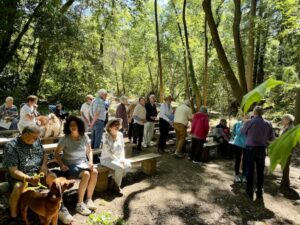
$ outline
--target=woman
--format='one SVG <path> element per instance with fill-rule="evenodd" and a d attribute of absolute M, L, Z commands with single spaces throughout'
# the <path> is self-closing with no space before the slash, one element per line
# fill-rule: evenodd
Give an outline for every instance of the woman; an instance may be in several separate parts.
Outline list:
<path fill-rule="evenodd" d="M 283 126 L 280 132 L 280 135 L 284 134 L 286 132 L 294 127 L 293 124 L 294 120 L 294 116 L 290 114 L 286 114 L 282 117 L 282 121 L 281 122 Z M 288 188 L 290 187 L 289 172 L 289 168 L 291 160 L 291 156 L 293 155 L 290 155 L 287 160 L 285 167 L 283 170 L 283 176 L 281 182 L 281 187 L 284 188 Z"/>
<path fill-rule="evenodd" d="M 81 118 L 82 118 L 85 124 L 86 131 L 88 131 L 91 123 L 90 114 L 90 110 L 91 104 L 93 100 L 93 96 L 91 95 L 87 95 L 86 98 L 86 102 L 82 104 L 80 111 Z"/>
<path fill-rule="evenodd" d="M 76 206 L 76 211 L 83 215 L 89 215 L 91 211 L 97 209 L 91 198 L 92 198 L 97 179 L 98 172 L 97 171 L 93 164 L 93 154 L 91 149 L 90 142 L 88 136 L 84 134 L 85 130 L 84 122 L 79 118 L 75 116 L 70 116 L 66 121 L 64 127 L 64 131 L 65 135 L 60 141 L 55 151 L 55 157 L 61 169 L 61 171 L 65 172 L 67 176 L 76 179 L 80 178 L 81 180 L 79 185 L 78 198 L 78 202 Z M 61 159 L 60 152 L 64 152 Z M 86 201 L 84 202 L 84 197 L 86 193 Z"/>
<path fill-rule="evenodd" d="M 36 111 L 37 107 L 38 97 L 33 95 L 31 95 L 27 97 L 27 103 L 21 108 L 20 113 L 20 120 L 18 124 L 18 128 L 21 134 L 25 126 L 33 126 L 37 124 L 36 117 L 38 116 Z"/>
<path fill-rule="evenodd" d="M 57 103 L 54 113 L 56 116 L 62 120 L 66 119 L 69 115 L 69 113 L 64 111 L 63 107 L 61 103 Z"/>
<path fill-rule="evenodd" d="M 228 126 L 227 127 L 227 123 L 226 119 L 221 119 L 219 124 L 218 124 L 214 130 L 214 136 L 216 139 L 220 144 L 220 148 L 221 154 L 224 158 L 226 157 L 230 157 L 229 148 L 229 141 L 231 136 L 230 134 L 230 130 Z"/>
<path fill-rule="evenodd" d="M 121 97 L 120 98 L 120 103 L 117 107 L 116 112 L 116 117 L 122 119 L 123 123 L 122 121 L 122 127 L 121 132 L 125 135 L 126 131 L 127 133 L 128 127 L 128 117 L 126 107 L 128 103 L 127 101 L 127 97 L 123 96 Z"/>
<path fill-rule="evenodd" d="M 128 113 L 128 121 L 129 125 L 128 130 L 128 136 L 130 142 L 133 136 L 133 121 L 134 123 L 133 117 L 133 113 L 135 108 L 137 104 L 138 103 L 134 102 L 130 104 L 128 108 L 127 115 Z"/>
<path fill-rule="evenodd" d="M 133 138 L 133 143 L 136 144 L 137 144 L 137 146 L 136 150 L 139 152 L 143 151 L 142 150 L 141 146 L 142 144 L 144 132 L 144 125 L 146 121 L 146 116 L 145 99 L 144 97 L 140 97 L 139 100 L 139 102 L 135 108 L 133 114 L 134 123 Z"/>
<path fill-rule="evenodd" d="M 4 104 L 0 106 L 0 127 L 3 128 L 11 130 L 16 130 L 17 128 L 18 121 L 17 116 L 18 118 L 18 112 L 17 107 L 13 104 L 14 100 L 12 97 L 7 97 Z"/>
<path fill-rule="evenodd" d="M 161 104 L 160 109 L 159 124 L 160 136 L 158 146 L 158 151 L 159 153 L 163 153 L 165 152 L 165 148 L 169 133 L 170 126 L 174 124 L 173 123 L 171 116 L 173 114 L 173 110 L 171 106 L 172 98 L 173 97 L 169 96 L 164 99 L 165 101 L 165 102 Z"/>
<path fill-rule="evenodd" d="M 114 184 L 112 185 L 114 190 L 119 193 L 122 179 L 125 174 L 127 169 L 131 167 L 131 165 L 129 161 L 125 159 L 125 146 L 123 136 L 123 134 L 119 131 L 121 127 L 121 119 L 114 118 L 109 120 L 106 126 L 106 130 L 107 132 L 103 134 L 103 144 L 101 156 L 101 165 L 105 166 L 114 170 Z"/>

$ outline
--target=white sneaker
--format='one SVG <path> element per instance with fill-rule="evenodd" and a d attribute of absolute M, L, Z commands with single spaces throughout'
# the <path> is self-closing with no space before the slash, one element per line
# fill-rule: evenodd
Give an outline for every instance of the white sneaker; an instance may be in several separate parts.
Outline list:
<path fill-rule="evenodd" d="M 93 201 L 91 200 L 93 199 L 87 199 L 85 202 L 86 205 L 89 210 L 95 211 L 97 208 Z"/>
<path fill-rule="evenodd" d="M 76 208 L 75 210 L 82 215 L 86 216 L 90 214 L 91 214 L 91 212 L 85 204 L 86 203 L 81 202 L 83 203 L 77 203 Z"/>
<path fill-rule="evenodd" d="M 243 175 L 241 180 L 243 183 L 247 183 L 247 178 L 244 176 Z"/>
<path fill-rule="evenodd" d="M 240 183 L 241 181 L 241 179 L 239 175 L 236 175 L 234 181 L 236 183 Z"/>
<path fill-rule="evenodd" d="M 143 149 L 144 148 L 147 148 L 148 147 L 147 144 L 142 144 Z"/>
<path fill-rule="evenodd" d="M 69 212 L 66 207 L 62 207 L 59 212 L 58 217 L 59 220 L 64 224 L 70 224 L 72 223 L 74 219 L 73 218 Z"/>

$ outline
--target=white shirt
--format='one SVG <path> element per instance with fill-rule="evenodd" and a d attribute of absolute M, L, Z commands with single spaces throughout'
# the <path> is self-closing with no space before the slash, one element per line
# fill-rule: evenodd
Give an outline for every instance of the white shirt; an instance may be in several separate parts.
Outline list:
<path fill-rule="evenodd" d="M 160 115 L 159 117 L 167 121 L 168 122 L 170 122 L 170 118 L 168 118 L 172 115 L 173 111 L 172 107 L 166 103 L 162 103 L 160 107 Z"/>
<path fill-rule="evenodd" d="M 124 160 L 125 158 L 125 146 L 123 136 L 124 135 L 120 132 L 118 132 L 116 140 L 113 140 L 110 134 L 108 133 L 104 133 L 103 136 L 102 140 L 103 144 L 101 155 L 101 160 Z"/>
<path fill-rule="evenodd" d="M 90 120 L 90 109 L 91 105 L 89 103 L 88 105 L 86 101 L 85 103 L 83 103 L 81 107 L 80 112 L 82 112 L 82 113 L 86 119 L 88 119 L 89 122 Z"/>
<path fill-rule="evenodd" d="M 175 113 L 174 122 L 176 123 L 180 123 L 186 126 L 188 125 L 189 120 L 193 119 L 192 118 L 192 112 L 191 108 L 186 105 L 187 104 L 183 104 L 181 105 L 176 109 Z"/>
<path fill-rule="evenodd" d="M 29 115 L 27 114 L 32 115 L 34 110 L 33 106 L 31 107 L 27 104 L 26 104 L 21 108 L 20 113 L 20 120 L 18 124 L 19 128 L 20 131 L 23 132 L 21 131 L 25 128 L 23 127 L 29 126 L 36 125 L 36 120 L 34 116 L 32 119 L 29 119 L 25 116 L 27 115 Z"/>

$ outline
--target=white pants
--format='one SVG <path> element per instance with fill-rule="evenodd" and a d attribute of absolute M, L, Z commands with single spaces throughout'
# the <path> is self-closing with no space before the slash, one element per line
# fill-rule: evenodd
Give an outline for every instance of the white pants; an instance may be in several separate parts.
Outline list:
<path fill-rule="evenodd" d="M 146 122 L 144 125 L 144 132 L 143 145 L 148 145 L 146 146 L 150 145 L 150 143 L 153 137 L 154 131 L 154 122 Z"/>
<path fill-rule="evenodd" d="M 114 170 L 114 177 L 113 177 L 116 184 L 120 187 L 121 185 L 123 176 L 125 176 L 131 166 L 131 164 L 129 160 L 125 159 L 123 164 L 119 160 L 115 160 L 106 159 L 102 160 L 101 161 L 101 165 L 105 166 L 113 170 Z"/>

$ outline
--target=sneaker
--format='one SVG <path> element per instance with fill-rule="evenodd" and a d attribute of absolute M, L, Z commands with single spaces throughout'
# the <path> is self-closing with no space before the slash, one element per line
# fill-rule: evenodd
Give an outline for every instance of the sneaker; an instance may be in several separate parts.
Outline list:
<path fill-rule="evenodd" d="M 234 181 L 236 183 L 241 183 L 241 177 L 238 175 L 236 175 Z"/>
<path fill-rule="evenodd" d="M 176 158 L 180 159 L 184 157 L 180 154 L 174 153 L 175 158 Z"/>
<path fill-rule="evenodd" d="M 97 208 L 97 207 L 92 200 L 93 199 L 87 199 L 85 202 L 86 205 L 89 210 L 95 211 Z"/>
<path fill-rule="evenodd" d="M 143 149 L 144 148 L 147 148 L 148 147 L 147 144 L 142 144 Z"/>
<path fill-rule="evenodd" d="M 72 223 L 74 219 L 73 219 L 72 215 L 71 215 L 66 207 L 62 207 L 59 212 L 58 217 L 59 220 L 64 224 L 70 224 Z"/>
<path fill-rule="evenodd" d="M 247 180 L 245 176 L 242 176 L 242 180 L 241 178 L 242 182 L 243 183 L 247 183 Z"/>
<path fill-rule="evenodd" d="M 91 214 L 91 212 L 85 204 L 86 203 L 81 202 L 83 203 L 77 203 L 76 208 L 75 210 L 82 215 L 86 216 L 90 214 Z"/>

